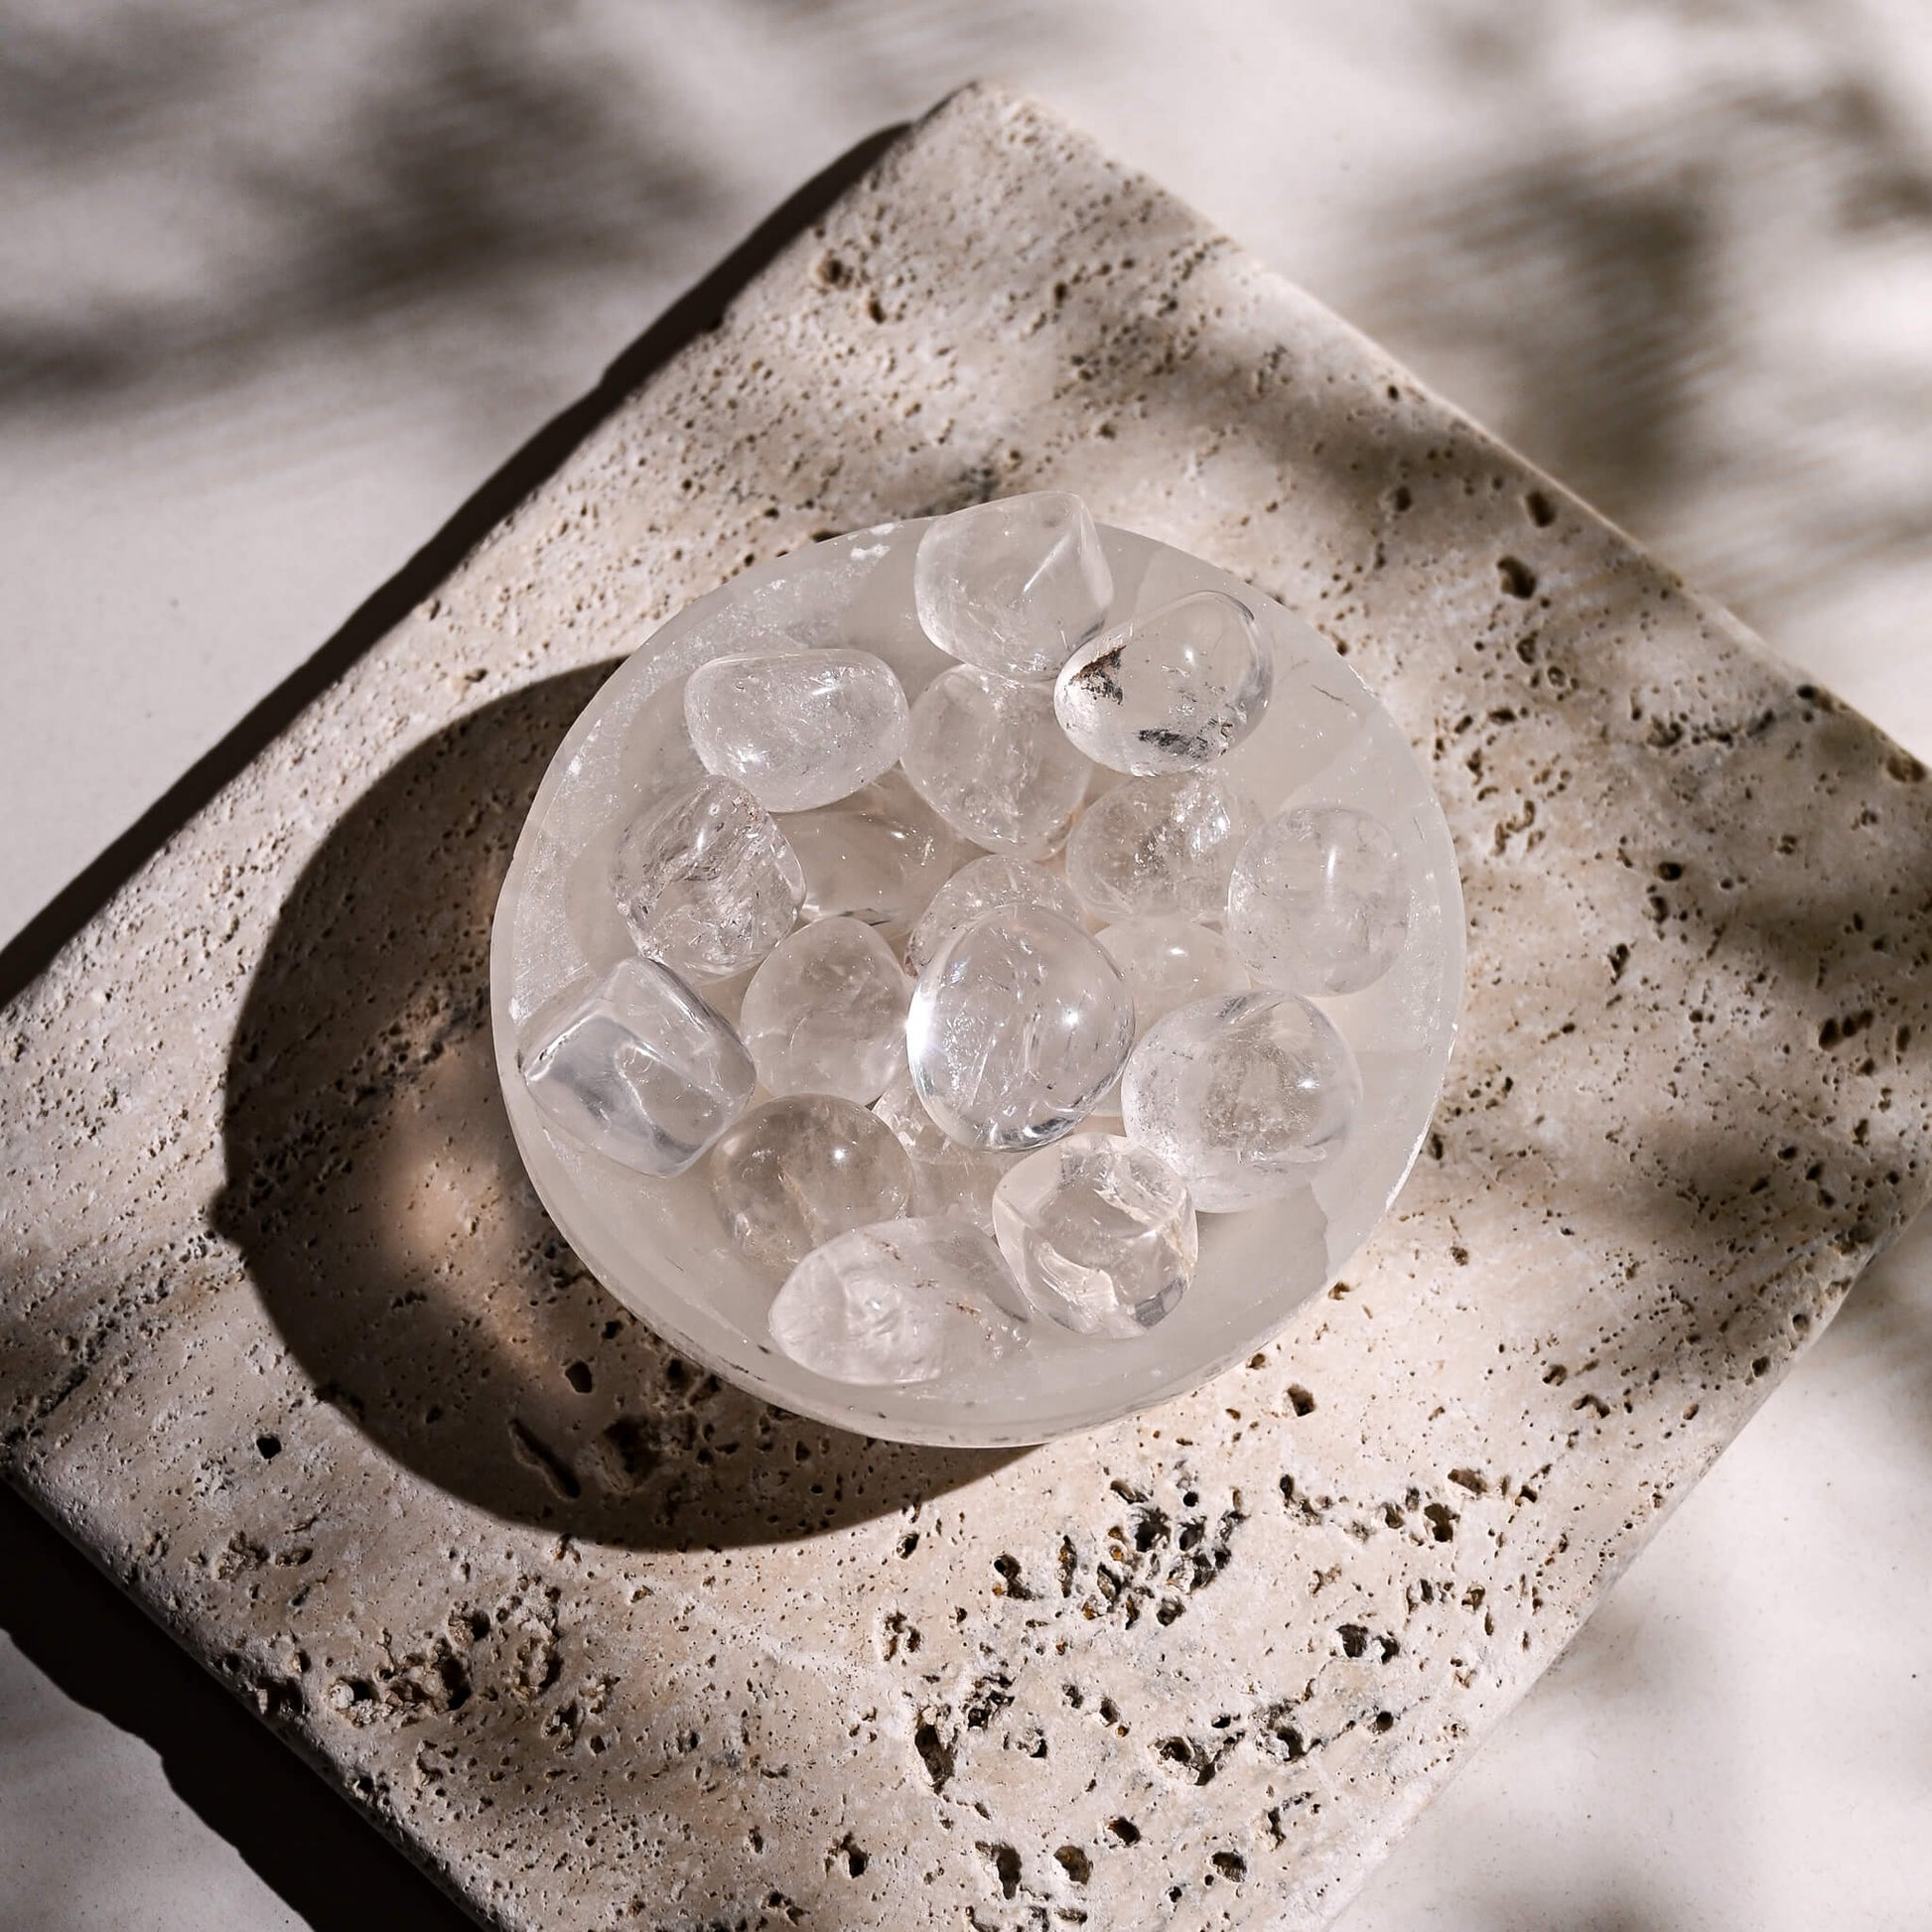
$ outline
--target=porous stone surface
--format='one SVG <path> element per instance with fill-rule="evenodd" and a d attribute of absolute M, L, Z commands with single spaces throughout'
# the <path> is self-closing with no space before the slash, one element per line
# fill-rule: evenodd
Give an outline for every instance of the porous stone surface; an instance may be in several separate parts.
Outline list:
<path fill-rule="evenodd" d="M 1932 791 L 1920 766 L 1293 287 L 1032 106 L 978 90 L 927 120 L 150 865 L 0 1021 L 0 1450 L 9 1476 L 488 1924 L 908 1928 L 1312 1928 L 1542 1669 L 1923 1195 L 1932 1032 Z M 485 957 L 494 890 L 545 760 L 614 655 L 752 554 L 1046 484 L 1250 577 L 1344 648 L 1427 757 L 1457 841 L 1470 921 L 1469 998 L 1434 1136 L 1394 1211 L 1338 1284 L 1247 1365 L 1159 1412 L 1023 1454 L 916 1452 L 766 1411 L 667 1355 L 572 1260 L 523 1183 L 491 1087 Z"/>

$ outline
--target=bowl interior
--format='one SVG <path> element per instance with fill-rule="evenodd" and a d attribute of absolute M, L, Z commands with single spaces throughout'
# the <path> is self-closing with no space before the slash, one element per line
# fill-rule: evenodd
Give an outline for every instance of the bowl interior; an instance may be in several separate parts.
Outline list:
<path fill-rule="evenodd" d="M 950 1446 L 1026 1444 L 1101 1423 L 1187 1390 L 1262 1345 L 1303 1302 L 1330 1285 L 1397 1193 L 1426 1132 L 1452 1040 L 1463 973 L 1463 913 L 1449 834 L 1427 778 L 1388 713 L 1319 633 L 1228 573 L 1145 536 L 1102 526 L 1115 586 L 1111 622 L 1206 588 L 1238 596 L 1258 617 L 1275 654 L 1275 697 L 1258 731 L 1223 762 L 1269 814 L 1295 802 L 1354 804 L 1385 823 L 1401 846 L 1414 896 L 1405 947 L 1388 974 L 1363 992 L 1318 1002 L 1353 1045 L 1363 1073 L 1364 1103 L 1344 1150 L 1294 1196 L 1241 1214 L 1201 1215 L 1199 1269 L 1189 1293 L 1162 1324 L 1129 1342 L 1085 1339 L 1038 1321 L 1027 1350 L 979 1376 L 940 1385 L 857 1389 L 809 1373 L 776 1352 L 764 1320 L 776 1285 L 737 1255 L 712 1204 L 704 1162 L 674 1181 L 654 1181 L 626 1171 L 551 1129 L 516 1072 L 517 1038 L 532 1013 L 573 980 L 608 968 L 633 951 L 606 884 L 615 839 L 643 802 L 670 783 L 702 774 L 682 726 L 682 682 L 698 663 L 736 650 L 844 642 L 875 651 L 896 669 L 911 698 L 952 661 L 924 639 L 912 611 L 912 562 L 925 521 L 910 521 L 819 543 L 754 568 L 668 621 L 608 680 L 568 734 L 539 788 L 502 890 L 491 942 L 492 1025 L 499 1075 L 515 1139 L 539 1197 L 580 1256 L 614 1295 L 692 1359 L 784 1408 L 873 1436 Z M 735 1020 L 745 978 L 700 989 Z M 1093 795 L 1116 778 L 1098 771 Z"/>

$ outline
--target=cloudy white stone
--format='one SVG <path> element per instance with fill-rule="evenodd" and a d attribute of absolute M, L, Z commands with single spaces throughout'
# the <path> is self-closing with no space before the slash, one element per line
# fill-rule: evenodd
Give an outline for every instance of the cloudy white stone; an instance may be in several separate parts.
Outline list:
<path fill-rule="evenodd" d="M 1293 1192 L 1341 1148 L 1361 1101 L 1361 1077 L 1345 1039 L 1320 1010 L 1294 994 L 1257 992 L 1194 1003 L 1168 1016 L 1136 1047 L 1122 1083 L 1123 1114 L 1128 1138 L 1155 1153 L 1187 1183 L 1198 1209 L 1217 1212 L 1249 1208 Z"/>
<path fill-rule="evenodd" d="M 1033 1311 L 1079 1334 L 1126 1339 L 1143 1334 L 1173 1311 L 1191 1282 L 1199 1250 L 1195 1212 L 1184 1181 L 1156 1155 L 1116 1135 L 1083 1132 L 1025 1157 L 1003 1178 L 992 1201 L 995 1230 L 1002 1254 Z"/>
<path fill-rule="evenodd" d="M 847 913 L 876 925 L 903 925 L 914 919 L 947 880 L 976 850 L 919 797 L 901 771 L 892 770 L 868 786 L 828 806 L 780 818 L 780 828 L 796 853 L 804 878 L 803 915 L 810 920 Z"/>
<path fill-rule="evenodd" d="M 1273 685 L 1273 656 L 1248 606 L 1219 591 L 1199 591 L 1111 628 L 1079 649 L 1058 672 L 1054 695 L 1055 714 L 1065 734 L 1089 759 L 1110 768 L 1142 776 L 1211 764 L 1243 741 L 1261 720 Z"/>
<path fill-rule="evenodd" d="M 1083 501 L 1068 491 L 1043 491 L 998 499 L 939 518 L 923 534 L 915 557 L 914 592 L 918 621 L 933 643 L 954 657 L 1008 678 L 1050 682 L 1070 655 L 1104 624 L 1113 586 L 1096 527 Z"/>
<path fill-rule="evenodd" d="M 667 1179 L 689 1169 L 742 1112 L 756 1085 L 754 1063 L 733 1028 L 671 970 L 653 959 L 629 959 L 600 977 L 568 989 L 535 1015 L 525 1030 L 517 1060 L 526 1088 L 546 1119 L 564 1134 L 634 1173 Z"/>
<path fill-rule="evenodd" d="M 1091 935 L 1058 913 L 1035 905 L 1006 905 L 983 914 L 959 933 L 924 969 L 913 995 L 905 1029 L 909 1066 L 920 1100 L 944 1133 L 965 1145 L 1009 1151 L 1039 1146 L 1071 1131 L 1113 1085 L 1133 1044 L 1133 1004 L 1119 967 Z"/>
<path fill-rule="evenodd" d="M 739 1029 L 764 1086 L 775 1095 L 805 1092 L 831 1093 L 864 1105 L 877 1099 L 904 1059 L 904 1023 L 913 984 L 875 928 L 850 916 L 806 924 L 780 943 L 759 968 L 745 990 Z"/>
<path fill-rule="evenodd" d="M 808 1370 L 836 1381 L 872 1386 L 917 1384 L 994 1364 L 1021 1342 L 1025 1332 L 1025 1307 L 995 1240 L 965 1219 L 940 1217 L 893 1220 L 852 1230 L 816 1249 L 793 1269 L 773 1302 L 768 1318 L 771 1333 L 782 1353 Z"/>
<path fill-rule="evenodd" d="M 1243 844 L 1261 822 L 1261 812 L 1238 784 L 1221 771 L 1206 769 L 1126 779 L 1095 801 L 1073 830 L 1065 861 L 1067 880 L 1090 914 L 1113 923 L 1140 916 L 1177 915 L 1194 919 L 1220 918 L 1224 912 L 1228 880 Z"/>
<path fill-rule="evenodd" d="M 757 963 L 793 927 L 805 885 L 798 861 L 772 819 L 746 788 L 732 780 L 713 777 L 654 802 L 626 829 L 617 848 L 611 881 L 621 913 L 639 951 L 692 979 L 725 979 Z"/>
<path fill-rule="evenodd" d="M 907 703 L 896 674 L 882 659 L 864 650 L 835 647 L 727 655 L 700 665 L 688 678 L 684 693 L 684 718 L 694 750 L 707 770 L 743 783 L 769 812 L 798 811 L 833 803 L 869 783 L 898 760 L 906 731 Z"/>
<path fill-rule="evenodd" d="M 902 767 L 916 790 L 947 823 L 981 846 L 1026 857 L 1042 857 L 1060 849 L 1092 779 L 1092 764 L 1067 739 L 1054 718 L 1050 690 L 962 664 L 933 679 L 911 709 Z"/>
<path fill-rule="evenodd" d="M 1202 999 L 1247 991 L 1251 984 L 1248 972 L 1222 934 L 1184 918 L 1169 915 L 1129 919 L 1103 929 L 1096 937 L 1122 970 L 1134 1002 L 1136 1034 L 1139 1038 L 1174 1009 Z"/>
<path fill-rule="evenodd" d="M 992 908 L 1008 904 L 1038 904 L 1077 922 L 1081 916 L 1080 904 L 1062 878 L 1031 862 L 994 855 L 967 863 L 944 884 L 921 912 L 906 941 L 904 956 L 908 970 L 916 976 L 961 929 Z"/>
<path fill-rule="evenodd" d="M 742 1117 L 713 1146 L 706 1169 L 714 1202 L 732 1245 L 761 1269 L 783 1275 L 821 1244 L 854 1228 L 903 1215 L 911 1209 L 914 1178 L 911 1157 L 888 1127 L 870 1110 L 832 1094 L 800 1093 L 773 1099 Z"/>
<path fill-rule="evenodd" d="M 1312 995 L 1340 995 L 1362 990 L 1383 976 L 1403 949 L 1408 927 L 1411 890 L 1394 836 L 1370 814 L 1337 803 L 1291 809 L 1266 822 L 1243 846 L 1228 885 L 1228 933 L 1241 955 L 1263 983 Z"/>

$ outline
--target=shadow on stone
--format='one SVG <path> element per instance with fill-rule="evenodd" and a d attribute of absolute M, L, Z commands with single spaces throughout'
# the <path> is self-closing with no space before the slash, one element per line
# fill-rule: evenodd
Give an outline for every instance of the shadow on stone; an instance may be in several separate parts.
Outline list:
<path fill-rule="evenodd" d="M 252 983 L 229 1057 L 224 1128 L 229 1175 L 215 1223 L 240 1249 L 282 1334 L 326 1399 L 417 1474 L 499 1515 L 625 1547 L 737 1545 L 795 1539 L 900 1509 L 1010 1460 L 1006 1452 L 935 1451 L 874 1442 L 783 1414 L 680 1359 L 599 1286 L 553 1227 L 523 1173 L 497 1093 L 488 1015 L 488 938 L 497 892 L 532 795 L 556 746 L 610 665 L 528 686 L 468 717 L 400 760 L 336 827 L 289 897 Z"/>

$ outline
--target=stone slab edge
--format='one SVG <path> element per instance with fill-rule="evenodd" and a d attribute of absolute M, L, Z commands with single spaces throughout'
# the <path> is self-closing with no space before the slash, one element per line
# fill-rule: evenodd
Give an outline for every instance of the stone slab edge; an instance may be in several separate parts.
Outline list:
<path fill-rule="evenodd" d="M 1316 1926 L 1545 1666 L 1923 1197 L 1932 993 L 1932 791 L 1916 763 L 1313 302 L 1028 102 L 976 87 L 937 109 L 428 599 L 153 860 L 0 1021 L 0 1158 L 7 1200 L 0 1430 L 8 1476 L 487 1922 L 504 1926 Z M 832 531 L 1047 483 L 1247 576 L 1320 626 L 1390 704 L 1430 765 L 1458 842 L 1470 921 L 1470 997 L 1434 1140 L 1397 1208 L 1345 1279 L 1248 1366 L 1135 1424 L 968 1468 L 842 1439 L 686 1383 L 641 1334 L 598 1340 L 607 1303 L 543 1245 L 489 1110 L 483 982 L 489 892 L 515 831 L 515 785 L 430 824 L 411 802 L 508 745 L 530 782 L 568 710 L 502 737 L 542 690 L 582 702 L 584 676 L 751 558 Z M 290 1256 L 344 1295 L 390 1266 L 415 1297 L 487 1312 L 532 1379 L 578 1346 L 618 1419 L 577 1426 L 547 1390 L 476 1386 L 458 1350 L 422 1371 L 469 1418 L 512 1398 L 564 1419 L 483 1497 L 315 1372 Z M 314 1218 L 235 1125 L 255 1017 L 301 895 L 336 894 L 312 941 L 322 958 L 387 870 L 425 881 L 396 948 L 449 966 L 281 1149 L 359 1211 Z M 390 862 L 342 884 L 328 857 L 377 800 Z M 456 906 L 433 890 L 443 867 L 483 880 Z M 316 983 L 317 1032 L 358 992 Z"/>

